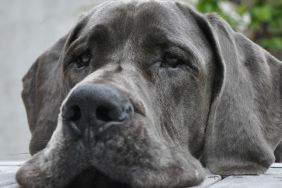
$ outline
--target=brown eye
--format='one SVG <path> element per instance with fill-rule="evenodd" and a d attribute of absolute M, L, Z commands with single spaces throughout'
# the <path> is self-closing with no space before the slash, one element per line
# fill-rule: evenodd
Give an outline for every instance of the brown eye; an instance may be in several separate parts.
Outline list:
<path fill-rule="evenodd" d="M 179 66 L 184 64 L 184 61 L 177 57 L 171 54 L 167 53 L 163 56 L 162 61 L 160 67 L 165 68 L 177 68 Z"/>
<path fill-rule="evenodd" d="M 91 59 L 91 55 L 88 53 L 84 53 L 82 54 L 75 59 L 73 63 L 75 66 L 75 68 L 80 69 L 84 68 L 88 66 L 89 66 Z"/>

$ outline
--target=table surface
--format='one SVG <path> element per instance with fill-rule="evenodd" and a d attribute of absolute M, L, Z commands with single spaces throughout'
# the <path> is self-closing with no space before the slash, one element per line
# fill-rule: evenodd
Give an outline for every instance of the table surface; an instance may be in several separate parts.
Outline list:
<path fill-rule="evenodd" d="M 247 175 L 245 176 L 230 176 L 223 178 L 219 175 L 209 175 L 202 184 L 192 188 L 207 188 L 205 187 L 214 188 L 259 188 L 282 188 L 282 163 L 274 163 L 268 170 L 265 174 L 256 176 Z M 19 188 L 15 181 L 14 176 L 16 171 L 23 163 L 23 161 L 0 161 L 0 188 Z"/>

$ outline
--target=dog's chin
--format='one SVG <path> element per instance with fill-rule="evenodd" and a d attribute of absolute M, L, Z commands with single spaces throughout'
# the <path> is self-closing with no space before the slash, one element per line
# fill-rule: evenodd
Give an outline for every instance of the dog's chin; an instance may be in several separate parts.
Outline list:
<path fill-rule="evenodd" d="M 202 181 L 204 177 L 204 173 L 200 167 L 197 161 L 191 163 L 178 156 L 176 160 L 169 161 L 167 165 L 161 166 L 156 164 L 156 162 L 148 167 L 141 167 L 143 166 L 134 167 L 130 166 L 126 167 L 122 167 L 117 166 L 115 167 L 111 165 L 110 170 L 107 168 L 105 172 L 103 169 L 99 170 L 99 167 L 90 167 L 83 171 L 72 179 L 66 188 L 74 188 L 78 187 L 85 188 L 93 188 L 91 187 L 100 188 L 153 188 L 151 187 L 159 188 L 163 187 L 180 188 L 197 185 Z"/>
<path fill-rule="evenodd" d="M 135 118 L 134 124 L 125 124 L 122 126 L 114 126 L 102 134 L 94 140 L 87 137 L 78 138 L 69 136 L 69 129 L 67 124 L 59 124 L 50 141 L 47 147 L 33 156 L 32 158 L 21 167 L 17 173 L 17 180 L 20 185 L 25 188 L 44 187 L 52 188 L 56 187 L 65 188 L 76 188 L 74 187 L 88 188 L 92 187 L 99 188 L 161 188 L 165 187 L 178 188 L 196 185 L 200 183 L 204 177 L 204 172 L 200 162 L 193 157 L 190 152 L 178 147 L 173 147 L 163 143 L 162 139 L 154 134 L 144 126 L 145 120 L 141 118 Z M 92 130 L 88 130 L 90 136 Z"/>
<path fill-rule="evenodd" d="M 104 174 L 98 170 L 94 168 L 90 168 L 86 170 L 85 170 L 77 176 L 71 181 L 67 187 L 68 188 L 78 188 L 76 187 L 85 188 L 94 188 L 92 187 L 99 188 L 132 188 L 132 186 L 123 182 L 114 180 L 108 176 Z"/>
<path fill-rule="evenodd" d="M 199 184 L 203 180 L 203 176 L 202 172 L 197 172 L 197 170 L 183 171 L 183 174 L 178 174 L 178 172 L 172 173 L 170 177 L 163 178 L 161 173 L 159 174 L 152 174 L 146 171 L 140 171 L 132 174 L 132 179 L 122 178 L 123 177 L 116 178 L 112 178 L 111 175 L 106 174 L 92 167 L 85 170 L 79 174 L 74 178 L 68 184 L 65 188 L 78 188 L 76 187 L 85 188 L 94 188 L 92 187 L 99 188 L 143 188 L 154 187 L 159 188 L 164 187 L 179 188 L 183 188 L 189 186 L 194 186 Z M 144 176 L 144 174 L 151 174 L 153 177 Z M 181 177 L 184 173 L 186 176 Z M 193 174 L 194 171 L 197 174 Z M 139 174 L 141 176 L 136 176 Z M 159 170 L 162 171 L 162 169 Z"/>

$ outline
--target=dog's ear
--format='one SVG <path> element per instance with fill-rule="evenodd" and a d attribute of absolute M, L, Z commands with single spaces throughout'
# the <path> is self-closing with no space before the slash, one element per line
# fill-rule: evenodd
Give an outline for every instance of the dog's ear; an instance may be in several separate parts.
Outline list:
<path fill-rule="evenodd" d="M 215 68 L 211 107 L 205 135 L 204 160 L 205 165 L 214 173 L 225 175 L 236 174 L 259 174 L 264 172 L 274 161 L 274 150 L 281 139 L 282 133 L 281 118 L 281 71 L 282 67 L 280 62 L 263 49 L 242 35 L 232 30 L 230 26 L 221 18 L 215 14 L 211 14 L 203 16 L 193 12 L 198 23 L 208 40 L 213 51 Z"/>
<path fill-rule="evenodd" d="M 84 16 L 80 17 L 80 19 L 73 29 L 59 40 L 49 49 L 40 56 L 37 59 L 23 79 L 23 86 L 22 97 L 26 109 L 30 130 L 32 134 L 32 138 L 30 144 L 30 153 L 33 154 L 44 149 L 57 125 L 57 120 L 61 104 L 68 92 L 71 88 L 66 87 L 64 79 L 63 60 L 68 47 L 78 38 L 81 30 L 87 22 L 88 16 Z"/>
<path fill-rule="evenodd" d="M 57 118 L 59 111 L 59 106 L 61 102 L 62 98 L 62 84 L 61 86 L 62 78 L 61 65 L 59 61 L 61 54 L 63 48 L 67 38 L 67 36 L 64 36 L 52 47 L 39 56 L 35 62 L 31 67 L 23 79 L 23 85 L 22 98 L 25 105 L 26 110 L 28 119 L 29 127 L 32 134 L 32 138 L 30 144 L 30 150 L 31 154 L 33 154 L 42 149 L 43 149 L 50 138 L 56 126 Z"/>

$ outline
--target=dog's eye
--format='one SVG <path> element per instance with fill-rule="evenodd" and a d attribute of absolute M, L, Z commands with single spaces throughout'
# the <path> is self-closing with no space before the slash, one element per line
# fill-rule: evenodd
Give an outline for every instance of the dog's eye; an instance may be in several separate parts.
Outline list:
<path fill-rule="evenodd" d="M 84 53 L 82 54 L 76 58 L 73 62 L 73 63 L 75 66 L 75 68 L 80 69 L 84 68 L 85 67 L 89 66 L 91 59 L 91 55 L 88 53 Z"/>
<path fill-rule="evenodd" d="M 184 64 L 184 61 L 178 57 L 172 54 L 168 53 L 167 53 L 163 56 L 162 61 L 160 65 L 160 67 L 165 68 L 174 68 L 174 69 Z"/>

